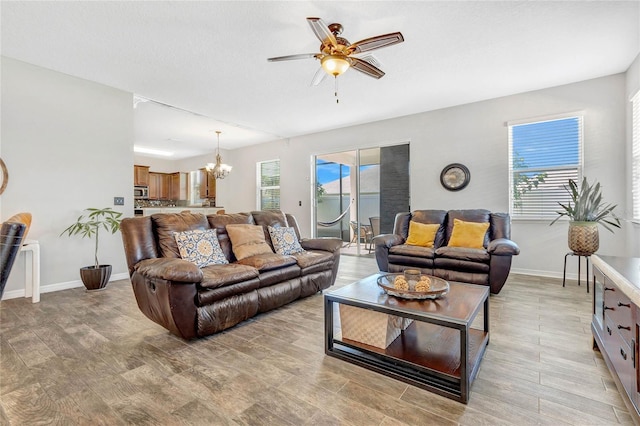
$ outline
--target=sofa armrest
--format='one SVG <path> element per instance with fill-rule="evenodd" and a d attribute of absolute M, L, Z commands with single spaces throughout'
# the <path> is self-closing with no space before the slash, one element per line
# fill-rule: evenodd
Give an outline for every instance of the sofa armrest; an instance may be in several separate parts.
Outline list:
<path fill-rule="evenodd" d="M 517 255 L 521 252 L 517 244 L 511 240 L 504 238 L 500 238 L 491 241 L 488 246 L 487 251 L 492 255 L 502 256 Z"/>
<path fill-rule="evenodd" d="M 202 270 L 193 263 L 182 259 L 172 258 L 155 258 L 151 259 L 146 259 L 139 262 L 135 265 L 134 270 L 139 274 L 146 278 L 167 280 L 177 284 L 190 284 L 202 282 L 203 277 Z"/>
<path fill-rule="evenodd" d="M 399 235 L 395 234 L 380 234 L 382 235 L 374 236 L 373 241 L 374 245 L 379 246 L 384 246 L 388 249 L 394 246 L 402 244 L 404 242 L 404 238 Z"/>
<path fill-rule="evenodd" d="M 339 238 L 327 237 L 322 237 L 320 238 L 306 239 L 302 239 L 300 242 L 301 246 L 306 250 L 322 250 L 334 253 L 339 250 L 342 246 L 343 242 Z"/>
<path fill-rule="evenodd" d="M 373 238 L 372 242 L 375 246 L 375 255 L 379 270 L 383 272 L 388 272 L 389 270 L 388 260 L 389 254 L 389 249 L 394 246 L 402 244 L 404 242 L 404 238 L 402 236 L 395 234 L 381 234 Z"/>

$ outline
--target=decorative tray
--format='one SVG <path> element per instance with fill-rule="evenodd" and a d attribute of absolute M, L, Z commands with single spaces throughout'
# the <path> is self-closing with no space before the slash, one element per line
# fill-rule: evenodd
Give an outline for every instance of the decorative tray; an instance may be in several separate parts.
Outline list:
<path fill-rule="evenodd" d="M 449 284 L 446 280 L 432 276 L 427 276 L 431 282 L 430 290 L 426 291 L 405 291 L 394 288 L 394 281 L 397 276 L 403 276 L 402 272 L 397 274 L 386 274 L 381 276 L 377 279 L 377 283 L 387 294 L 406 299 L 435 299 L 444 296 L 449 290 Z"/>

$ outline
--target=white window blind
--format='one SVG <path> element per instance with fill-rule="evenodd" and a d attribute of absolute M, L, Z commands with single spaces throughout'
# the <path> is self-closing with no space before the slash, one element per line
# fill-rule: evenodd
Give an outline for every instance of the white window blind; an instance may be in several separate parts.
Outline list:
<path fill-rule="evenodd" d="M 634 220 L 640 220 L 640 90 L 632 99 L 632 193 L 633 215 Z"/>
<path fill-rule="evenodd" d="M 271 209 L 280 209 L 280 160 L 271 160 L 271 161 L 258 162 L 258 192 L 257 196 L 258 200 L 258 207 L 260 210 Z"/>
<path fill-rule="evenodd" d="M 582 177 L 582 116 L 569 117 L 514 125 L 509 125 L 510 193 L 510 213 L 514 218 L 527 219 L 547 219 L 557 217 L 556 211 L 561 208 L 558 203 L 566 204 L 570 198 L 564 186 L 568 185 L 569 178 L 579 182 Z"/>

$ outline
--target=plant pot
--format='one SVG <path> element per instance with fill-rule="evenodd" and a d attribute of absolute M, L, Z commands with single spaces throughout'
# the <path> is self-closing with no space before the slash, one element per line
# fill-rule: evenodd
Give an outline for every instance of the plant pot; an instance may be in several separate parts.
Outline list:
<path fill-rule="evenodd" d="M 585 222 L 569 221 L 568 242 L 569 247 L 576 255 L 585 256 L 590 256 L 598 250 L 599 246 L 599 239 L 598 226 L 597 222 Z"/>
<path fill-rule="evenodd" d="M 112 265 L 99 265 L 98 267 L 92 266 L 84 267 L 80 269 L 80 273 L 81 279 L 87 290 L 99 290 L 105 288 L 109 280 L 112 270 Z"/>

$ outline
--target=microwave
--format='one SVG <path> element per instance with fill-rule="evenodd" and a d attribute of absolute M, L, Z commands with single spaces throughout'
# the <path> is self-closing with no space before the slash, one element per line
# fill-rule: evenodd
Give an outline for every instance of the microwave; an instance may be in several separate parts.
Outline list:
<path fill-rule="evenodd" d="M 149 190 L 148 186 L 134 186 L 134 199 L 148 199 L 149 195 Z"/>

